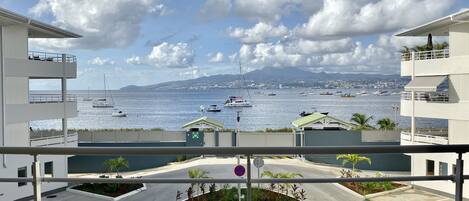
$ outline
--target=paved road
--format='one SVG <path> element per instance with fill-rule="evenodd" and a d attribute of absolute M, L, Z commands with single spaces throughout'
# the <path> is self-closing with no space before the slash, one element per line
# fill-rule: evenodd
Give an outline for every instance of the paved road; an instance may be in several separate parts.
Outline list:
<path fill-rule="evenodd" d="M 162 201 L 166 201 L 175 200 L 177 190 L 184 192 L 189 185 L 181 184 L 147 184 L 147 190 L 125 199 L 123 200 Z M 348 193 L 338 188 L 333 184 L 303 184 L 302 186 L 305 190 L 307 194 L 308 200 L 327 201 L 344 201 L 342 200 L 352 201 L 359 200 Z M 335 177 L 335 175 L 330 172 L 310 167 L 301 166 L 270 164 L 266 164 L 263 170 L 270 170 L 276 172 L 294 172 L 301 173 L 306 178 L 313 178 Z M 217 164 L 213 165 L 199 165 L 195 167 L 209 171 L 209 176 L 213 178 L 235 178 L 232 172 L 233 166 L 232 164 Z M 44 199 L 48 201 L 62 200 L 71 201 L 86 201 L 97 200 L 91 198 L 75 195 L 68 192 L 62 192 L 57 194 L 58 198 L 48 199 Z M 158 174 L 145 176 L 151 178 L 187 178 L 187 168 Z M 257 169 L 253 166 L 253 178 L 257 178 Z"/>

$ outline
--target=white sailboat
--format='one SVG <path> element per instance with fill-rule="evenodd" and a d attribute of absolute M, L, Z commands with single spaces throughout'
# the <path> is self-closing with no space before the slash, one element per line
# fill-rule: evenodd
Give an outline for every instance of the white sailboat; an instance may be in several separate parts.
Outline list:
<path fill-rule="evenodd" d="M 224 106 L 227 107 L 252 107 L 252 105 L 249 101 L 245 99 L 241 96 L 231 96 L 225 101 Z M 242 86 L 244 86 L 245 82 L 244 83 L 244 78 L 242 72 L 241 64 L 239 61 L 240 75 L 241 79 L 242 77 L 243 82 Z M 249 95 L 249 90 L 248 93 Z"/>
<path fill-rule="evenodd" d="M 105 73 L 104 75 L 104 98 L 100 98 L 95 100 L 93 103 L 93 108 L 112 108 L 114 107 L 114 103 L 112 99 L 112 97 L 111 95 L 109 99 L 107 96 L 106 78 Z"/>
<path fill-rule="evenodd" d="M 88 86 L 87 93 L 87 97 L 82 99 L 84 100 L 82 101 L 92 101 L 92 98 L 90 97 L 89 88 Z"/>

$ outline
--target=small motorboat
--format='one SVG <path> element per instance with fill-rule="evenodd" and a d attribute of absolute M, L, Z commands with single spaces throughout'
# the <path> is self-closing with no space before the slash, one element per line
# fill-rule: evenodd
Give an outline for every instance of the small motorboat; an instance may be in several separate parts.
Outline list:
<path fill-rule="evenodd" d="M 344 98 L 353 98 L 356 96 L 349 93 L 344 93 L 346 94 L 342 94 L 341 97 Z"/>
<path fill-rule="evenodd" d="M 333 95 L 333 93 L 331 92 L 326 91 L 328 92 L 321 92 L 320 95 Z"/>
<path fill-rule="evenodd" d="M 120 111 L 114 112 L 113 111 L 112 116 L 115 117 L 127 117 L 127 114 L 125 112 L 118 110 Z"/>
<path fill-rule="evenodd" d="M 267 96 L 276 96 L 276 94 L 274 93 L 268 93 Z"/>
<path fill-rule="evenodd" d="M 205 110 L 208 112 L 221 112 L 221 108 L 220 108 L 216 105 L 211 105 Z"/>
<path fill-rule="evenodd" d="M 299 114 L 302 118 L 303 117 L 310 115 L 314 113 L 318 113 L 316 111 L 314 112 L 308 112 L 304 111 Z M 329 112 L 321 112 L 321 114 L 326 115 L 328 115 Z"/>

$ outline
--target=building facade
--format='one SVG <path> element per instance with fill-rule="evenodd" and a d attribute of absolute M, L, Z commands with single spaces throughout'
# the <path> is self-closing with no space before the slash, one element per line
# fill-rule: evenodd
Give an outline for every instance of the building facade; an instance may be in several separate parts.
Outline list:
<path fill-rule="evenodd" d="M 75 56 L 59 53 L 51 53 L 30 51 L 28 44 L 29 38 L 76 38 L 81 36 L 53 26 L 39 22 L 0 8 L 0 72 L 1 76 L 0 83 L 0 146 L 45 147 L 77 146 L 77 134 L 67 133 L 67 119 L 77 115 L 77 105 L 76 98 L 67 94 L 67 79 L 76 79 L 77 65 Z M 33 162 L 33 157 L 24 155 L 0 155 L 0 177 L 32 177 L 32 171 L 31 166 Z M 40 156 L 41 168 L 41 177 L 67 177 L 67 156 Z M 31 183 L 0 183 L 0 200 L 14 200 L 32 196 L 33 190 Z M 31 94 L 29 84 L 32 79 L 55 79 L 61 81 L 61 92 L 56 94 Z M 62 119 L 62 131 L 44 133 L 32 131 L 29 121 L 43 120 Z M 67 183 L 43 183 L 41 192 L 48 192 L 65 187 Z"/>
<path fill-rule="evenodd" d="M 428 37 L 429 43 L 433 36 L 447 38 L 448 45 L 427 45 L 428 51 L 410 51 L 402 54 L 401 69 L 401 76 L 407 76 L 412 78 L 409 84 L 405 86 L 405 91 L 402 95 L 401 102 L 401 116 L 411 117 L 411 129 L 401 133 L 401 145 L 464 144 L 469 144 L 469 43 L 469 9 L 460 12 L 447 16 L 400 33 L 396 36 L 417 37 Z M 411 161 L 412 175 L 416 176 L 431 175 L 453 175 L 457 157 L 457 154 L 411 154 Z M 430 189 L 449 194 L 455 194 L 455 184 L 450 181 L 420 181 L 412 183 L 417 186 Z M 426 129 L 418 129 L 426 126 L 417 124 L 416 118 L 445 119 L 448 123 L 448 128 Z M 469 158 L 466 153 L 463 157 L 465 161 L 464 172 L 469 172 Z M 464 185 L 464 197 L 469 199 L 469 185 Z"/>

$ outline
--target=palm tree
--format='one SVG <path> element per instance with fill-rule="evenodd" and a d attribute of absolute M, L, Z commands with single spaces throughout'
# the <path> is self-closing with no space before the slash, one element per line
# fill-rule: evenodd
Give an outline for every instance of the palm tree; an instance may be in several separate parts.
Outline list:
<path fill-rule="evenodd" d="M 129 168 L 129 164 L 128 160 L 127 160 L 121 156 L 120 157 L 113 159 L 109 159 L 104 162 L 105 166 L 109 173 L 117 172 L 116 173 L 116 177 L 120 176 L 119 173 L 120 170 L 127 168 Z"/>
<path fill-rule="evenodd" d="M 352 116 L 351 121 L 355 123 L 356 127 L 355 128 L 359 130 L 373 129 L 375 128 L 368 123 L 373 119 L 373 116 L 369 116 L 369 118 L 367 115 L 360 113 L 354 113 Z"/>
<path fill-rule="evenodd" d="M 189 178 L 194 179 L 202 179 L 209 178 L 208 176 L 209 172 L 205 170 L 199 168 L 195 168 L 193 169 L 189 169 L 188 174 Z M 192 189 L 196 188 L 197 190 L 197 194 L 199 191 L 200 185 L 205 185 L 202 183 L 191 183 L 191 185 Z"/>
<path fill-rule="evenodd" d="M 283 172 L 279 173 L 274 173 L 270 171 L 263 171 L 263 174 L 262 172 L 261 177 L 266 177 L 278 179 L 291 179 L 301 177 L 302 179 L 303 175 L 302 174 L 296 173 Z M 290 189 L 292 185 L 293 184 L 286 183 L 284 184 L 279 184 L 287 195 L 288 195 L 288 189 Z"/>
<path fill-rule="evenodd" d="M 396 125 L 394 121 L 389 118 L 385 118 L 378 120 L 377 124 L 379 125 L 380 129 L 391 130 L 395 129 Z"/>
<path fill-rule="evenodd" d="M 367 157 L 363 156 L 361 156 L 358 154 L 340 154 L 336 156 L 336 160 L 342 160 L 342 165 L 344 166 L 349 163 L 353 164 L 352 165 L 352 171 L 355 172 L 357 164 L 363 161 L 366 161 L 370 166 L 371 164 L 371 159 Z"/>

